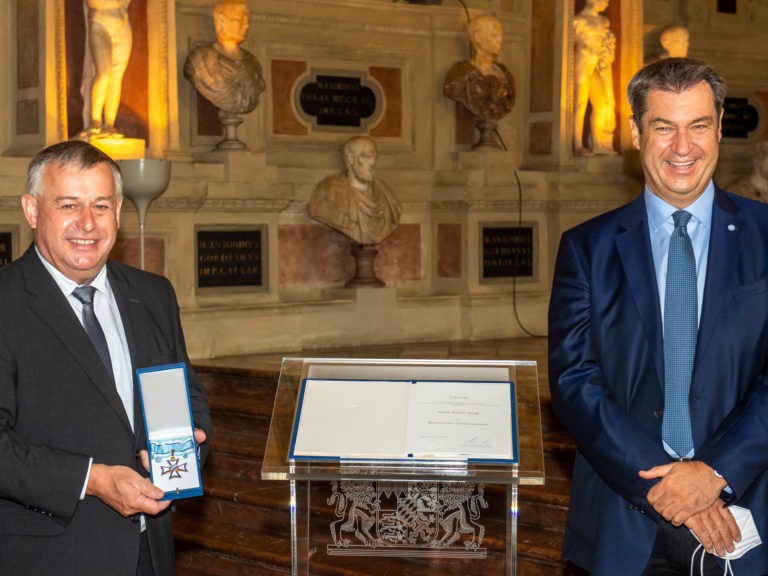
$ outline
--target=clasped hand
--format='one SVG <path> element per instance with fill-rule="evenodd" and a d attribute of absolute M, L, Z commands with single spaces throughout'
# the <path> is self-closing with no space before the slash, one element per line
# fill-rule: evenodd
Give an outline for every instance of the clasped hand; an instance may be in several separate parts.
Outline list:
<path fill-rule="evenodd" d="M 739 529 L 732 515 L 719 496 L 727 484 L 725 479 L 716 475 L 713 469 L 705 463 L 696 461 L 670 463 L 638 472 L 643 479 L 660 479 L 649 491 L 646 499 L 660 515 L 675 526 L 683 525 L 692 530 L 707 551 L 722 556 L 734 550 L 734 542 L 738 542 L 741 537 Z"/>
<path fill-rule="evenodd" d="M 85 493 L 90 496 L 95 496 L 122 515 L 127 517 L 139 513 L 155 515 L 166 509 L 170 504 L 169 500 L 161 500 L 165 494 L 163 490 L 152 484 L 150 480 L 142 476 L 134 470 L 125 466 L 98 464 L 93 462 Z M 206 433 L 199 429 L 194 429 L 195 441 L 201 445 L 206 439 Z M 149 460 L 147 451 L 143 449 L 140 453 L 142 465 L 149 472 Z"/>

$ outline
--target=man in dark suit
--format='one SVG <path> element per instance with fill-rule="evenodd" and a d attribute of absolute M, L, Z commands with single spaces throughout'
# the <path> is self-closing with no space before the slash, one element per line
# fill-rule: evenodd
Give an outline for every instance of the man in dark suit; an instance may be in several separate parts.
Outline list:
<path fill-rule="evenodd" d="M 163 492 L 148 480 L 147 446 L 134 369 L 181 362 L 186 363 L 196 438 L 203 459 L 211 421 L 204 390 L 189 365 L 174 291 L 167 279 L 107 260 L 119 227 L 123 188 L 119 168 L 110 158 L 86 142 L 72 141 L 51 146 L 38 154 L 30 163 L 27 192 L 22 199 L 23 211 L 36 240 L 23 256 L 0 271 L 0 573 L 34 576 L 77 575 L 167 576 L 175 572 L 169 501 L 162 501 Z M 71 293 L 79 286 L 95 287 L 93 305 L 108 346 L 107 360 L 102 360 L 80 320 L 84 305 Z"/>
<path fill-rule="evenodd" d="M 756 541 L 745 519 L 750 515 L 763 542 L 768 536 L 768 270 L 768 208 L 720 189 L 711 180 L 718 160 L 725 82 L 712 68 L 697 60 L 670 58 L 652 64 L 637 73 L 628 86 L 633 143 L 639 150 L 645 178 L 645 192 L 632 203 L 579 225 L 563 235 L 557 258 L 549 312 L 550 376 L 553 408 L 578 444 L 578 452 L 573 473 L 570 511 L 564 546 L 564 556 L 596 576 L 689 575 L 693 562 L 695 574 L 723 574 L 724 555 Z M 677 322 L 678 312 L 664 306 L 677 298 L 667 290 L 667 277 L 678 278 L 678 273 L 667 261 L 678 261 L 671 248 L 673 229 L 691 248 L 695 261 L 687 303 L 693 304 L 691 337 L 665 335 L 665 325 Z M 756 576 L 768 573 L 768 543 L 764 543 L 729 561 L 733 573 Z M 680 378 L 672 376 L 687 342 L 692 346 L 680 413 L 664 396 Z M 690 447 L 678 448 L 666 425 L 673 413 L 685 415 L 686 425 L 669 428 L 687 433 Z M 678 210 L 691 216 L 687 224 L 678 221 Z"/>

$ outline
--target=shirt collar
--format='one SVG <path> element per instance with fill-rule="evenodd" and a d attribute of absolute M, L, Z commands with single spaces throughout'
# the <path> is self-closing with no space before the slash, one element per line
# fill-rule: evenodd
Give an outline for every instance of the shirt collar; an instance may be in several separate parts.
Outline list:
<path fill-rule="evenodd" d="M 45 267 L 51 275 L 58 286 L 65 296 L 69 296 L 75 288 L 79 285 L 67 277 L 45 259 L 40 253 L 37 247 L 35 246 L 36 253 Z M 106 266 L 104 266 L 97 274 L 92 281 L 88 283 L 104 294 L 107 294 L 107 281 Z"/>
<path fill-rule="evenodd" d="M 671 221 L 672 214 L 678 210 L 678 209 L 654 194 L 646 187 L 644 191 L 645 204 L 649 222 L 650 229 L 656 231 L 668 221 Z M 686 211 L 692 214 L 693 219 L 706 226 L 710 226 L 714 200 L 714 194 L 715 190 L 713 181 L 711 179 L 704 192 L 690 205 L 685 208 Z"/>

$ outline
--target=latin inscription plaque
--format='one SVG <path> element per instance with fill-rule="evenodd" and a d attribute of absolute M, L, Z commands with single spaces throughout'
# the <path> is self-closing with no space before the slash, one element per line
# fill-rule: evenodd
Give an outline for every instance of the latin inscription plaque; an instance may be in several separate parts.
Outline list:
<path fill-rule="evenodd" d="M 297 88 L 297 108 L 300 115 L 317 131 L 363 131 L 379 120 L 383 111 L 383 100 L 379 86 L 367 73 L 360 71 L 345 71 L 313 70 L 311 75 L 306 77 Z"/>
<path fill-rule="evenodd" d="M 262 287 L 264 283 L 264 266 L 265 228 L 255 229 L 213 230 L 197 230 L 197 276 L 198 288 L 227 287 Z"/>
<path fill-rule="evenodd" d="M 482 279 L 503 279 L 519 277 L 533 278 L 535 274 L 534 260 L 535 226 L 481 225 L 482 263 L 481 269 Z"/>

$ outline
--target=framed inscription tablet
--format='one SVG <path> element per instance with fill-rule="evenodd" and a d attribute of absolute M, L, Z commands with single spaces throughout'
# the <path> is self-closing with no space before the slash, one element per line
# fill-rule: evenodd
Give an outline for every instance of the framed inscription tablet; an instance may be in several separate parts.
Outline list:
<path fill-rule="evenodd" d="M 235 288 L 250 287 L 263 288 L 267 286 L 266 277 L 266 226 L 255 226 L 247 228 L 200 228 L 196 230 L 196 264 L 198 288 Z"/>
<path fill-rule="evenodd" d="M 516 224 L 502 223 L 480 223 L 480 282 L 504 281 L 514 278 L 522 278 L 535 281 L 537 276 L 537 270 L 536 266 L 538 226 L 535 222 Z"/>

